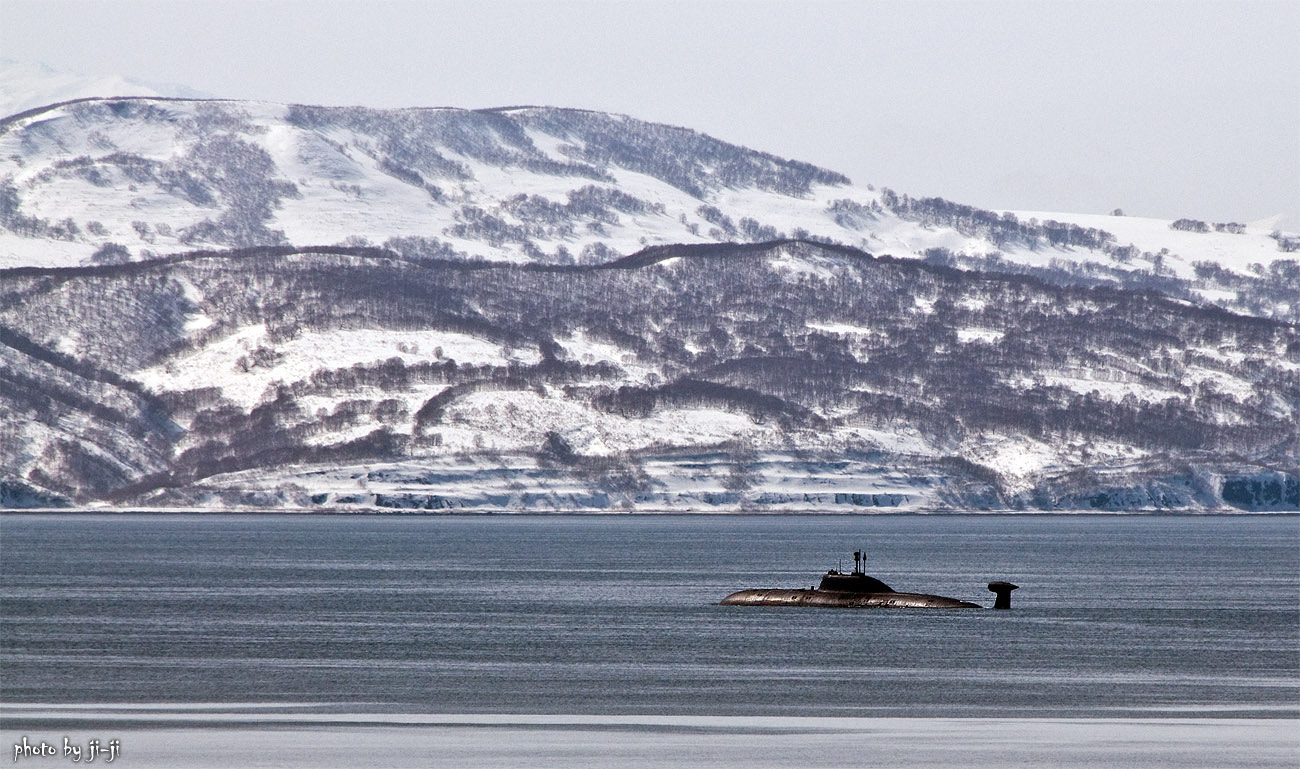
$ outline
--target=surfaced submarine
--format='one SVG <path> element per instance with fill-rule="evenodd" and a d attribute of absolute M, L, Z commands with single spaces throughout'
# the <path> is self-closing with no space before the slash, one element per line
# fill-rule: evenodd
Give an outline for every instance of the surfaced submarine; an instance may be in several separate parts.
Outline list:
<path fill-rule="evenodd" d="M 802 589 L 747 589 L 734 592 L 721 600 L 720 605 L 773 606 L 804 606 L 838 608 L 983 608 L 975 603 L 929 594 L 898 592 L 879 580 L 864 573 L 865 557 L 860 550 L 854 553 L 854 570 L 847 574 L 835 569 L 828 571 L 822 578 L 819 587 Z M 988 584 L 988 589 L 997 595 L 993 609 L 1010 609 L 1010 593 L 1019 587 L 1008 582 L 995 581 Z"/>

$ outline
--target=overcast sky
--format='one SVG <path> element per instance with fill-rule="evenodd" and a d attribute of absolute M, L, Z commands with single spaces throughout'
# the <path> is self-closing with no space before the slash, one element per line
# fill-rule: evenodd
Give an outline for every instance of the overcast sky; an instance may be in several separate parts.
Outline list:
<path fill-rule="evenodd" d="M 1120 206 L 1130 215 L 1250 222 L 1281 213 L 1289 230 L 1300 227 L 1300 1 L 965 2 L 566 0 L 427 2 L 408 0 L 0 0 L 0 56 L 90 75 L 118 74 L 140 80 L 179 83 L 216 96 L 298 103 L 478 107 L 543 104 L 606 110 L 693 128 L 728 141 L 829 167 L 865 183 L 992 208 L 1103 213 Z"/>

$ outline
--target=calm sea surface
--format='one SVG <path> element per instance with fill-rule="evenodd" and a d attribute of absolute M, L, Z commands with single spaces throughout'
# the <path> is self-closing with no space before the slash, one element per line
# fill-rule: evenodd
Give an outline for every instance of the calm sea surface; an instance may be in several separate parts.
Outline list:
<path fill-rule="evenodd" d="M 382 517 L 377 516 L 77 515 L 0 516 L 0 703 L 128 705 L 136 703 L 301 704 L 343 712 L 961 717 L 1300 717 L 1300 517 L 945 516 L 797 517 L 612 516 Z M 868 571 L 896 588 L 992 603 L 984 584 L 998 578 L 1018 583 L 1012 611 L 832 610 L 717 606 L 721 596 L 744 587 L 806 587 L 857 549 L 868 552 Z"/>

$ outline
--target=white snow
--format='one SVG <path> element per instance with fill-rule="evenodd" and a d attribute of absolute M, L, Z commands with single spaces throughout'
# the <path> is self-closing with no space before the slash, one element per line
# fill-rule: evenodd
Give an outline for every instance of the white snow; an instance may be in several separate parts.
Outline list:
<path fill-rule="evenodd" d="M 1088 371 L 1080 370 L 1068 372 L 1040 372 L 1036 375 L 1047 385 L 1063 387 L 1081 394 L 1096 393 L 1099 397 L 1116 402 L 1122 402 L 1126 396 L 1131 395 L 1142 401 L 1155 402 L 1184 397 L 1181 392 L 1153 387 L 1139 382 L 1100 380 L 1091 377 Z M 1022 385 L 1027 384 L 1026 380 L 1020 380 Z"/>
<path fill-rule="evenodd" d="M 808 322 L 806 327 L 816 330 L 824 331 L 829 333 L 849 335 L 876 335 L 881 333 L 880 331 L 869 327 L 846 323 L 834 322 Z"/>
<path fill-rule="evenodd" d="M 585 329 L 577 329 L 567 337 L 556 340 L 570 358 L 580 363 L 587 364 L 607 362 L 617 366 L 625 373 L 622 381 L 637 384 L 646 384 L 652 376 L 659 377 L 661 373 L 658 367 L 647 365 L 639 361 L 635 351 L 607 342 L 594 339 Z"/>
<path fill-rule="evenodd" d="M 1005 333 L 996 329 L 972 328 L 957 329 L 955 333 L 960 343 L 969 343 L 976 342 L 994 344 L 1001 340 Z"/>
<path fill-rule="evenodd" d="M 1032 489 L 1035 480 L 1047 470 L 1060 465 L 1060 458 L 1056 449 L 1047 443 L 1026 438 L 1011 438 L 985 436 L 965 441 L 960 454 L 967 459 L 995 470 L 1002 476 L 1004 484 L 1011 493 L 1021 493 Z"/>
<path fill-rule="evenodd" d="M 1208 222 L 1211 232 L 1201 233 L 1171 229 L 1171 220 L 1136 217 L 1029 211 L 1015 211 L 1015 215 L 1023 221 L 1033 218 L 1043 221 L 1052 220 L 1107 231 L 1116 236 L 1116 246 L 1133 244 L 1141 250 L 1155 254 L 1167 249 L 1169 253 L 1164 265 L 1174 271 L 1182 278 L 1194 277 L 1193 263 L 1199 261 L 1213 262 L 1238 273 L 1248 274 L 1251 264 L 1268 265 L 1278 259 L 1295 257 L 1279 250 L 1275 241 L 1268 237 L 1270 230 L 1249 226 L 1243 234 L 1213 231 L 1214 222 Z"/>
<path fill-rule="evenodd" d="M 801 253 L 796 248 L 786 247 L 778 250 L 767 261 L 768 268 L 797 278 L 806 277 L 828 282 L 840 279 L 853 280 L 857 276 L 850 271 L 844 270 L 843 265 L 829 258 Z"/>
<path fill-rule="evenodd" d="M 444 446 L 449 450 L 471 450 L 475 437 L 482 436 L 488 450 L 530 452 L 541 448 L 548 432 L 559 433 L 579 454 L 597 456 L 645 449 L 657 445 L 711 445 L 759 430 L 747 415 L 710 409 L 662 409 L 643 419 L 631 419 L 590 408 L 584 404 L 561 397 L 544 396 L 530 390 L 473 393 L 455 400 L 444 412 L 443 423 L 451 428 L 462 428 L 463 434 L 444 429 Z M 465 444 L 454 442 L 461 436 Z"/>
<path fill-rule="evenodd" d="M 1233 375 L 1199 366 L 1189 366 L 1184 373 L 1182 383 L 1188 386 L 1210 387 L 1232 397 L 1238 401 L 1243 401 L 1247 400 L 1255 395 L 1255 389 L 1249 382 Z"/>
<path fill-rule="evenodd" d="M 406 363 L 436 360 L 453 360 L 460 364 L 506 365 L 513 360 L 528 364 L 540 361 L 540 351 L 528 348 L 515 348 L 508 354 L 500 344 L 457 332 L 435 331 L 336 330 L 323 333 L 308 333 L 284 342 L 271 342 L 264 324 L 244 328 L 197 351 L 135 373 L 136 380 L 157 391 L 186 390 L 199 386 L 220 386 L 225 397 L 246 409 L 257 404 L 270 387 L 279 382 L 290 383 L 309 378 L 315 371 L 343 368 L 357 364 L 374 364 L 396 357 Z M 270 365 L 240 365 L 240 361 L 250 361 L 260 347 L 270 351 Z"/>

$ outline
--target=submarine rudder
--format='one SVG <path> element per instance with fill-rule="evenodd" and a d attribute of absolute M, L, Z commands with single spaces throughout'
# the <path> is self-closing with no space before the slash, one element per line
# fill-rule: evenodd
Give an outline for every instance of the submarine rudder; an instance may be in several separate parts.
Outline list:
<path fill-rule="evenodd" d="M 993 581 L 988 584 L 988 589 L 996 594 L 995 605 L 991 608 L 998 610 L 1008 610 L 1011 608 L 1010 597 L 1011 592 L 1019 588 L 1019 586 L 1005 581 Z"/>

